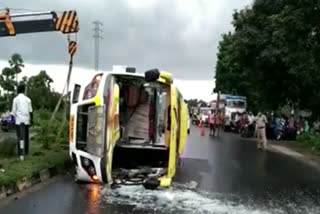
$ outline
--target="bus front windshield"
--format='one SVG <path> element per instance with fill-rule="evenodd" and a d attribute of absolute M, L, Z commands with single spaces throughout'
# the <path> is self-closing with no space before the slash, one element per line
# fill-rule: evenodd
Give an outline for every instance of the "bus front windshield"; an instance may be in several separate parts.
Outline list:
<path fill-rule="evenodd" d="M 200 114 L 205 115 L 209 115 L 210 111 L 210 109 L 201 109 L 200 112 Z"/>
<path fill-rule="evenodd" d="M 231 100 L 233 101 L 229 101 L 227 102 L 227 106 L 231 108 L 245 108 L 246 106 L 246 102 L 241 100 Z"/>

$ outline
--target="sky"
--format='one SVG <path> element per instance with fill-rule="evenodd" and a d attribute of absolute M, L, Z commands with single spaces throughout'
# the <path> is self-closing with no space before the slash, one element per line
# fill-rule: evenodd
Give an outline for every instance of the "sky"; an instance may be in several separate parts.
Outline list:
<path fill-rule="evenodd" d="M 89 0 L 57 0 L 53 1 L 45 0 L 0 0 L 0 8 L 12 7 L 12 13 L 49 10 L 60 12 L 66 10 L 77 10 L 81 29 L 77 35 L 78 49 L 74 61 L 75 70 L 73 80 L 93 71 L 94 59 L 93 21 L 98 20 L 103 23 L 101 34 L 103 38 L 100 42 L 100 70 L 111 70 L 113 65 L 125 65 L 136 67 L 139 73 L 152 68 L 157 68 L 171 72 L 185 97 L 207 99 L 214 86 L 214 72 L 219 42 L 222 34 L 232 30 L 232 14 L 235 9 L 241 9 L 251 4 L 252 0 Z M 53 76 L 57 90 L 60 90 L 68 68 L 67 37 L 59 32 L 48 32 L 50 33 L 27 34 L 1 38 L 0 43 L 0 70 L 5 65 L 5 61 L 14 53 L 21 53 L 26 65 L 23 75 L 32 75 L 42 70 L 47 70 L 49 74 Z"/>

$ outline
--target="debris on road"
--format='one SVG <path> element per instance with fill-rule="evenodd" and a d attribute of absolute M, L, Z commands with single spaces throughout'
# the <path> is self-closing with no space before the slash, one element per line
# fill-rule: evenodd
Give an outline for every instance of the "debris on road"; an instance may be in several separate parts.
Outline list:
<path fill-rule="evenodd" d="M 108 187 L 102 187 L 101 192 L 101 200 L 109 204 L 128 205 L 133 206 L 133 210 L 137 212 L 145 210 L 154 210 L 154 212 L 167 213 L 186 213 L 190 214 L 209 213 L 217 213 L 222 214 L 226 213 L 239 214 L 255 214 L 284 213 L 279 210 L 272 210 L 258 209 L 249 205 L 247 206 L 242 204 L 232 203 L 229 201 L 222 200 L 214 197 L 214 195 L 208 197 L 203 194 L 184 188 L 178 188 L 174 186 L 166 189 L 158 190 L 146 190 L 143 186 L 139 185 L 127 186 L 129 185 L 122 185 L 116 189 L 111 189 Z M 197 183 L 192 181 L 187 184 L 191 184 L 190 187 L 195 187 Z"/>
<path fill-rule="evenodd" d="M 190 182 L 186 184 L 187 188 L 187 189 L 191 190 L 195 190 L 197 188 L 198 184 L 196 181 L 190 181 Z"/>

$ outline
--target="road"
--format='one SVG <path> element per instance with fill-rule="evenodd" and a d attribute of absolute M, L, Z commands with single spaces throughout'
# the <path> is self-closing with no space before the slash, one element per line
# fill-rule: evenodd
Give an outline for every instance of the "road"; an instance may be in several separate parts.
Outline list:
<path fill-rule="evenodd" d="M 182 164 L 178 170 L 173 187 L 169 189 L 154 191 L 145 190 L 140 186 L 126 186 L 113 190 L 104 186 L 94 185 L 81 185 L 75 184 L 70 176 L 56 177 L 54 181 L 43 187 L 9 202 L 0 208 L 0 214 L 52 214 L 60 214 L 75 213 L 79 214 L 128 213 L 246 213 L 320 213 L 320 171 L 298 160 L 286 155 L 269 151 L 263 152 L 256 150 L 253 140 L 241 139 L 238 135 L 224 133 L 219 137 L 200 136 L 197 128 L 193 127 L 183 155 Z M 199 184 L 196 190 L 189 190 L 181 185 L 191 181 L 195 181 Z"/>

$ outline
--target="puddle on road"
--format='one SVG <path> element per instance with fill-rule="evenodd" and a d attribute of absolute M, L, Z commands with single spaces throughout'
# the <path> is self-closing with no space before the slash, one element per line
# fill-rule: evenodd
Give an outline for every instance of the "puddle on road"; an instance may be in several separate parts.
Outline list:
<path fill-rule="evenodd" d="M 180 188 L 173 187 L 168 189 L 154 191 L 150 190 L 146 190 L 141 186 L 121 186 L 120 188 L 113 190 L 109 188 L 105 187 L 101 190 L 101 198 L 106 204 L 128 205 L 133 206 L 134 211 L 139 214 L 139 211 L 150 210 L 154 213 L 172 213 L 177 214 L 181 213 L 214 214 L 266 214 L 272 213 L 273 214 L 296 213 L 320 213 L 320 207 L 313 208 L 309 206 L 297 206 L 293 204 L 285 205 L 287 206 L 274 207 L 269 203 L 264 207 L 259 206 L 254 203 L 254 200 L 250 200 L 252 205 L 245 204 L 236 200 L 228 200 L 211 193 L 202 193 Z"/>

